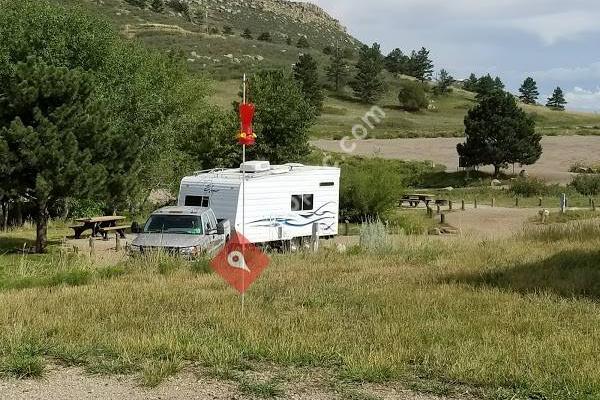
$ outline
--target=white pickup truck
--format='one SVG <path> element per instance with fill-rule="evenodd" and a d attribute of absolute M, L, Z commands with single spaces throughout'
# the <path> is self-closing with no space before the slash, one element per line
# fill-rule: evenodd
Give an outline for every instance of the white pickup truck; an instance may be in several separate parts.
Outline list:
<path fill-rule="evenodd" d="M 141 230 L 133 241 L 130 246 L 130 251 L 135 254 L 160 249 L 172 254 L 176 254 L 191 258 L 204 254 L 214 255 L 229 239 L 231 234 L 230 222 L 226 220 L 217 220 L 212 209 L 200 207 L 166 207 L 153 212 Z"/>

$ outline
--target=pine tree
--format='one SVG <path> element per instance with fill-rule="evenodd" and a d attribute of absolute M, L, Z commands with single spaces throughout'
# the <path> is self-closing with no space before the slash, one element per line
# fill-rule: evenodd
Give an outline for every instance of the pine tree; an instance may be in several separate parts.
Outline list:
<path fill-rule="evenodd" d="M 298 61 L 294 66 L 293 70 L 295 79 L 299 82 L 305 96 L 319 115 L 322 108 L 324 97 L 319 80 L 318 67 L 316 62 L 310 54 L 305 54 L 300 56 Z"/>
<path fill-rule="evenodd" d="M 463 88 L 468 91 L 473 92 L 477 92 L 478 81 L 479 81 L 475 74 L 471 73 L 469 77 L 463 84 Z"/>
<path fill-rule="evenodd" d="M 429 50 L 423 47 L 417 52 L 412 51 L 410 62 L 410 71 L 412 76 L 418 79 L 423 82 L 431 79 L 434 70 L 433 63 L 429 58 Z"/>
<path fill-rule="evenodd" d="M 359 60 L 356 66 L 357 73 L 354 79 L 351 83 L 351 86 L 354 91 L 356 96 L 362 101 L 366 103 L 375 103 L 381 96 L 385 88 L 381 73 L 383 69 L 383 57 L 381 53 L 379 44 L 375 43 L 370 47 L 365 45 L 360 49 Z"/>
<path fill-rule="evenodd" d="M 103 109 L 92 100 L 93 77 L 80 70 L 69 70 L 65 68 L 48 66 L 30 59 L 27 63 L 17 64 L 15 73 L 10 80 L 1 84 L 4 95 L 0 102 L 0 149 L 4 149 L 5 154 L 0 154 L 0 158 L 12 156 L 13 163 L 8 179 L 15 183 L 16 191 L 23 195 L 27 194 L 34 202 L 36 219 L 36 251 L 42 253 L 46 248 L 49 211 L 59 199 L 67 197 L 82 197 L 99 194 L 104 188 L 110 163 L 118 153 L 110 147 L 111 139 L 106 124 L 107 119 Z"/>
<path fill-rule="evenodd" d="M 349 66 L 346 60 L 343 55 L 343 52 L 337 47 L 330 58 L 330 63 L 326 70 L 326 75 L 333 86 L 337 93 L 347 82 L 349 74 Z"/>
<path fill-rule="evenodd" d="M 252 40 L 253 38 L 251 30 L 249 28 L 245 28 L 241 36 L 246 39 Z"/>
<path fill-rule="evenodd" d="M 497 90 L 503 91 L 505 88 L 505 86 L 501 79 L 498 77 L 497 76 L 494 80 L 494 84 Z"/>
<path fill-rule="evenodd" d="M 393 74 L 408 74 L 408 66 L 410 61 L 408 56 L 404 55 L 401 49 L 396 48 L 387 55 L 384 60 L 385 66 L 388 71 Z"/>
<path fill-rule="evenodd" d="M 504 85 L 502 81 L 498 78 L 500 77 L 492 78 L 490 74 L 486 74 L 480 78 L 477 83 L 476 90 L 478 99 L 493 94 L 497 92 L 504 92 Z"/>
<path fill-rule="evenodd" d="M 272 42 L 272 38 L 270 32 L 263 32 L 258 36 L 257 40 L 262 41 Z"/>
<path fill-rule="evenodd" d="M 296 46 L 299 48 L 309 48 L 310 46 L 310 45 L 307 38 L 305 36 L 301 36 L 298 41 Z"/>
<path fill-rule="evenodd" d="M 152 0 L 151 7 L 152 11 L 157 12 L 155 13 L 160 13 L 164 12 L 165 6 L 164 0 Z"/>
<path fill-rule="evenodd" d="M 513 95 L 506 92 L 497 90 L 482 98 L 477 106 L 469 111 L 465 119 L 465 143 L 457 145 L 457 150 L 464 166 L 494 165 L 495 177 L 499 174 L 501 168 L 513 163 L 528 165 L 535 163 L 542 155 L 541 135 L 535 131 L 535 121 L 518 106 Z"/>
<path fill-rule="evenodd" d="M 435 94 L 439 95 L 443 95 L 448 93 L 452 90 L 451 86 L 455 81 L 453 77 L 444 69 L 442 69 L 439 74 L 437 79 L 437 83 L 434 89 Z"/>
<path fill-rule="evenodd" d="M 564 96 L 564 94 L 561 88 L 557 87 L 554 91 L 552 96 L 548 99 L 546 106 L 554 110 L 560 111 L 564 111 L 566 106 L 567 102 Z"/>
<path fill-rule="evenodd" d="M 518 91 L 522 94 L 519 97 L 522 102 L 526 104 L 535 104 L 539 96 L 537 85 L 534 79 L 530 77 L 527 77 Z"/>

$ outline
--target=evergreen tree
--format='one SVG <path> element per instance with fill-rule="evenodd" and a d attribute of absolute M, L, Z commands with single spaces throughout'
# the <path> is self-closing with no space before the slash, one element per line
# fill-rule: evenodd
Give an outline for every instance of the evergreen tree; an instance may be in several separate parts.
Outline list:
<path fill-rule="evenodd" d="M 417 52 L 412 51 L 410 62 L 410 71 L 412 76 L 418 79 L 423 82 L 426 80 L 430 80 L 432 76 L 434 70 L 433 63 L 429 58 L 429 50 L 423 47 Z"/>
<path fill-rule="evenodd" d="M 375 103 L 381 96 L 385 89 L 384 83 L 381 74 L 383 67 L 383 57 L 381 53 L 379 44 L 375 43 L 370 47 L 365 45 L 361 48 L 357 65 L 356 64 L 357 73 L 354 79 L 351 83 L 351 86 L 354 91 L 356 96 L 362 101 L 366 103 Z"/>
<path fill-rule="evenodd" d="M 505 86 L 501 79 L 498 77 L 497 76 L 494 80 L 494 84 L 497 90 L 503 91 L 505 88 Z"/>
<path fill-rule="evenodd" d="M 439 74 L 436 85 L 434 89 L 435 94 L 439 95 L 443 95 L 452 91 L 451 86 L 455 81 L 453 77 L 444 69 L 442 69 Z"/>
<path fill-rule="evenodd" d="M 152 0 L 151 7 L 152 11 L 156 12 L 157 13 L 163 13 L 165 8 L 165 5 L 164 0 Z"/>
<path fill-rule="evenodd" d="M 241 36 L 246 39 L 252 40 L 253 38 L 251 30 L 249 28 L 245 28 Z"/>
<path fill-rule="evenodd" d="M 408 56 L 404 55 L 401 49 L 397 48 L 392 51 L 386 56 L 384 61 L 385 67 L 390 73 L 395 74 L 408 74 L 408 66 L 410 61 Z"/>
<path fill-rule="evenodd" d="M 114 162 L 118 149 L 110 147 L 112 142 L 106 123 L 105 111 L 92 101 L 93 78 L 82 71 L 49 66 L 31 61 L 18 64 L 11 80 L 3 82 L 1 90 L 5 94 L 0 101 L 0 147 L 4 152 L 0 158 L 11 158 L 14 163 L 7 178 L 13 183 L 13 189 L 22 196 L 26 195 L 34 201 L 37 227 L 36 252 L 43 252 L 46 246 L 49 209 L 65 197 L 83 197 L 100 194 L 107 179 L 108 164 Z"/>
<path fill-rule="evenodd" d="M 343 55 L 343 52 L 337 47 L 330 58 L 330 63 L 326 70 L 326 74 L 330 82 L 332 83 L 335 90 L 337 92 L 346 84 L 349 76 L 349 66 Z"/>
<path fill-rule="evenodd" d="M 525 80 L 519 90 L 521 95 L 519 97 L 523 103 L 528 104 L 535 104 L 539 96 L 537 85 L 534 79 L 528 76 Z"/>
<path fill-rule="evenodd" d="M 297 43 L 297 47 L 302 49 L 309 48 L 310 46 L 310 45 L 306 36 L 301 36 L 298 41 Z"/>
<path fill-rule="evenodd" d="M 512 163 L 531 165 L 539 159 L 542 153 L 541 134 L 535 132 L 535 123 L 532 117 L 526 114 L 517 104 L 513 95 L 503 91 L 495 91 L 482 98 L 477 106 L 470 110 L 465 118 L 465 143 L 457 144 L 457 151 L 462 160 L 462 165 L 468 166 L 493 165 L 495 176 L 499 175 L 500 169 Z"/>
<path fill-rule="evenodd" d="M 272 38 L 270 32 L 263 32 L 258 36 L 257 40 L 262 41 L 272 42 Z"/>
<path fill-rule="evenodd" d="M 554 91 L 552 95 L 548 100 L 546 106 L 554 110 L 560 111 L 564 111 L 566 106 L 567 102 L 564 96 L 564 94 L 561 88 L 557 87 Z"/>
<path fill-rule="evenodd" d="M 316 62 L 310 54 L 305 54 L 300 56 L 298 62 L 295 64 L 293 69 L 294 77 L 299 83 L 305 96 L 319 115 L 322 108 L 324 97 L 319 80 L 318 67 Z"/>
<path fill-rule="evenodd" d="M 476 90 L 478 99 L 495 93 L 496 92 L 500 92 L 504 91 L 504 85 L 499 77 L 492 78 L 490 74 L 487 74 L 478 79 Z"/>
<path fill-rule="evenodd" d="M 477 92 L 478 84 L 478 79 L 474 73 L 471 73 L 469 78 L 463 83 L 463 88 L 468 91 L 473 92 Z"/>

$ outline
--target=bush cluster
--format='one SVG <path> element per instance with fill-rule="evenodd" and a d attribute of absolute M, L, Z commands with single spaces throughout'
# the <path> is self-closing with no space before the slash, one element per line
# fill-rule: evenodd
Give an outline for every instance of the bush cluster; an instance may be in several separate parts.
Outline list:
<path fill-rule="evenodd" d="M 580 174 L 575 177 L 570 185 L 573 188 L 578 192 L 583 195 L 594 196 L 600 194 L 600 175 L 594 174 Z"/>

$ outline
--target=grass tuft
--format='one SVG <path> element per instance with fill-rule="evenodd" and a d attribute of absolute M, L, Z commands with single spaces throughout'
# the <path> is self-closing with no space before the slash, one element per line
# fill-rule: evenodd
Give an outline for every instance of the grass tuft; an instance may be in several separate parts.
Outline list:
<path fill-rule="evenodd" d="M 278 379 L 271 379 L 264 382 L 252 381 L 247 378 L 243 378 L 239 384 L 238 389 L 242 394 L 254 396 L 261 398 L 272 398 L 282 396 L 284 393 L 281 383 Z"/>

